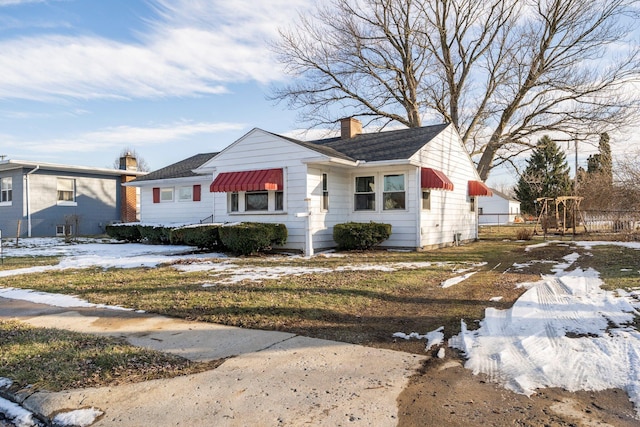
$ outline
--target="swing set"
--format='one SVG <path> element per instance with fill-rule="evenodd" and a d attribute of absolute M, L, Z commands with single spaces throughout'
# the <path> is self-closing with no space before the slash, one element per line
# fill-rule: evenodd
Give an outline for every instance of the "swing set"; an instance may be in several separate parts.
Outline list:
<path fill-rule="evenodd" d="M 577 227 L 581 222 L 584 227 L 584 231 L 587 232 L 587 228 L 585 222 L 580 206 L 583 197 L 573 196 L 564 196 L 555 198 L 536 198 L 536 204 L 541 204 L 541 209 L 534 230 L 534 234 L 538 235 L 538 227 L 540 227 L 544 235 L 548 234 L 548 230 L 555 230 L 555 234 L 565 235 L 567 230 L 571 229 L 574 236 L 577 232 Z"/>

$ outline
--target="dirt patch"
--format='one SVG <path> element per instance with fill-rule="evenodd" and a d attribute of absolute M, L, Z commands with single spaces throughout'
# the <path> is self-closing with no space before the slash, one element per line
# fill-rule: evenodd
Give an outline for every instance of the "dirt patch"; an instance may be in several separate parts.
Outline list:
<path fill-rule="evenodd" d="M 603 426 L 629 427 L 638 426 L 640 422 L 628 397 L 624 391 L 616 389 L 594 392 L 568 392 L 559 388 L 543 389 L 530 397 L 514 393 L 497 384 L 489 382 L 484 375 L 473 375 L 471 371 L 463 368 L 463 362 L 454 351 L 447 349 L 447 356 L 443 359 L 434 358 L 427 361 L 422 371 L 413 377 L 407 387 L 398 398 L 399 416 L 399 426 L 432 426 L 465 427 L 474 425 L 493 426 L 576 426 L 582 427 Z"/>

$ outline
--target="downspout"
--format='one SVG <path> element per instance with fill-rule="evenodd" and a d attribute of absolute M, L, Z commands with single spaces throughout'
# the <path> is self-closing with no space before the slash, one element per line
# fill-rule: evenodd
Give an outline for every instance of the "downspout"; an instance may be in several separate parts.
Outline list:
<path fill-rule="evenodd" d="M 422 248 L 422 229 L 421 225 L 422 215 L 422 199 L 421 176 L 421 170 L 419 166 L 415 169 L 417 170 L 416 177 L 417 197 L 415 201 L 416 205 L 416 249 L 419 250 Z"/>
<path fill-rule="evenodd" d="M 30 188 L 30 181 L 29 176 L 40 169 L 40 165 L 36 165 L 36 167 L 27 173 L 25 175 L 26 182 L 27 198 L 26 203 L 27 201 L 27 209 L 28 229 L 28 238 L 32 237 L 32 230 L 31 211 Z"/>

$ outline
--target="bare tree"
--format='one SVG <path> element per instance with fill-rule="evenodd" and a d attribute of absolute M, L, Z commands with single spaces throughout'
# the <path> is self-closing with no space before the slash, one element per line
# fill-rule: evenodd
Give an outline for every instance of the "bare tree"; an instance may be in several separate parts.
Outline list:
<path fill-rule="evenodd" d="M 333 0 L 300 18 L 293 28 L 281 31 L 281 39 L 274 49 L 295 79 L 291 83 L 275 90 L 272 98 L 284 101 L 301 112 L 300 118 L 313 126 L 331 123 L 346 115 L 357 116 L 384 126 L 394 121 L 410 127 L 421 126 L 423 118 L 446 120 L 455 125 L 472 154 L 478 156 L 478 171 L 485 180 L 492 168 L 531 148 L 542 133 L 565 134 L 571 141 L 578 135 L 584 139 L 623 127 L 637 113 L 640 99 L 629 86 L 640 74 L 640 51 L 636 44 L 627 44 L 637 19 L 636 0 L 490 0 L 486 2 L 471 0 Z"/>

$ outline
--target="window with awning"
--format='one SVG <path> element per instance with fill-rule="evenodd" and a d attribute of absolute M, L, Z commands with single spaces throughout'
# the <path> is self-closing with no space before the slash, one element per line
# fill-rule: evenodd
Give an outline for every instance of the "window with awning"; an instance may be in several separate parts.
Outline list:
<path fill-rule="evenodd" d="M 421 168 L 421 189 L 448 190 L 452 191 L 454 188 L 454 186 L 450 179 L 442 172 L 438 170 L 431 168 Z"/>
<path fill-rule="evenodd" d="M 283 190 L 283 169 L 269 169 L 233 172 L 225 172 L 218 175 L 210 185 L 210 192 L 269 191 L 269 190 L 278 191 Z"/>
<path fill-rule="evenodd" d="M 483 182 L 479 181 L 468 181 L 468 188 L 469 196 L 473 197 L 478 196 L 493 196 L 493 193 L 490 188 L 486 186 Z"/>

